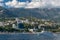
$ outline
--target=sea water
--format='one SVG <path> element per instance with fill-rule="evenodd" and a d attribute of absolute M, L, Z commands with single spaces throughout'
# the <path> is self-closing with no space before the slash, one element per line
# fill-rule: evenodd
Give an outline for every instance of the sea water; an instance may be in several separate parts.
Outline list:
<path fill-rule="evenodd" d="M 60 40 L 60 34 L 47 33 L 38 33 L 34 34 L 30 33 L 16 33 L 14 34 L 0 34 L 0 40 Z"/>

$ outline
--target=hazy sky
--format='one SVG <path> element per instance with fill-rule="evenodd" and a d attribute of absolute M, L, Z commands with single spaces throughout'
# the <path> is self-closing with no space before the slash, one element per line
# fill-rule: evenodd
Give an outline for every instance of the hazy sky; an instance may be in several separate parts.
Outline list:
<path fill-rule="evenodd" d="M 46 7 L 60 7 L 60 0 L 3 0 L 5 3 L 0 3 L 1 6 L 5 5 L 4 4 L 9 7 L 22 8 L 20 7 L 27 8 L 39 8 L 43 7 L 41 8 Z M 0 0 L 1 2 L 2 0 Z"/>
<path fill-rule="evenodd" d="M 16 0 L 19 1 L 23 2 L 30 1 L 32 0 Z M 5 2 L 9 1 L 13 1 L 11 0 L 4 0 Z"/>

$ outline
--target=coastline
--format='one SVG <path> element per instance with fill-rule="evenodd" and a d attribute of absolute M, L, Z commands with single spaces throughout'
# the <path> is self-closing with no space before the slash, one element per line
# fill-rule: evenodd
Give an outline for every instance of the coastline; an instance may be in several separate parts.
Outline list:
<path fill-rule="evenodd" d="M 41 34 L 46 32 L 0 32 L 0 34 Z M 60 33 L 60 32 L 55 32 L 57 33 L 52 32 L 50 33 L 56 34 Z M 45 33 L 49 33 L 51 32 L 47 32 Z"/>
<path fill-rule="evenodd" d="M 56 34 L 60 34 L 60 32 L 56 32 Z"/>
<path fill-rule="evenodd" d="M 40 32 L 31 33 L 29 32 L 0 32 L 0 34 L 39 34 Z"/>

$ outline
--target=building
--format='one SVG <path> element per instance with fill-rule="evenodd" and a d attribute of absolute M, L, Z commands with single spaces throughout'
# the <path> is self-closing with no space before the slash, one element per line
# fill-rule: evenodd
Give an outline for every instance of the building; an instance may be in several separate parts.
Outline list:
<path fill-rule="evenodd" d="M 18 27 L 14 24 L 12 24 L 12 28 L 18 29 L 16 28 Z"/>
<path fill-rule="evenodd" d="M 24 24 L 23 23 L 19 23 L 18 26 L 19 29 L 24 29 Z"/>
<path fill-rule="evenodd" d="M 0 26 L 4 26 L 4 22 L 0 22 Z"/>
<path fill-rule="evenodd" d="M 19 29 L 24 29 L 24 25 L 23 22 L 25 21 L 18 19 L 20 18 L 16 18 L 17 26 Z"/>
<path fill-rule="evenodd" d="M 40 24 L 39 26 L 38 24 L 38 29 L 40 29 L 46 26 L 45 24 Z"/>

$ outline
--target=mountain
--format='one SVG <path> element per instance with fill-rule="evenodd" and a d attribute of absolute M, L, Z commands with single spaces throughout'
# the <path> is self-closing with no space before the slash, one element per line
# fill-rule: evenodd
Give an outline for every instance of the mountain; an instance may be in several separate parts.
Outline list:
<path fill-rule="evenodd" d="M 17 8 L 13 8 L 8 10 L 12 12 L 12 14 L 13 14 L 17 17 L 32 17 L 30 16 L 43 19 L 48 19 L 56 21 L 58 21 L 59 23 L 60 19 L 60 8 L 50 8 L 38 9 L 39 8 L 33 9 L 25 9 L 19 8 L 21 9 Z"/>
<path fill-rule="evenodd" d="M 15 14 L 14 14 L 9 10 L 5 8 L 0 6 L 0 18 L 3 17 L 15 17 Z"/>
<path fill-rule="evenodd" d="M 37 8 L 33 9 L 29 9 L 19 8 L 6 8 L 0 7 L 0 13 L 0 17 L 32 17 L 30 16 L 42 19 L 48 19 L 60 22 L 60 8 L 45 8 L 41 9 L 43 8 L 39 9 Z M 2 13 L 1 11 L 2 9 L 3 11 Z"/>

